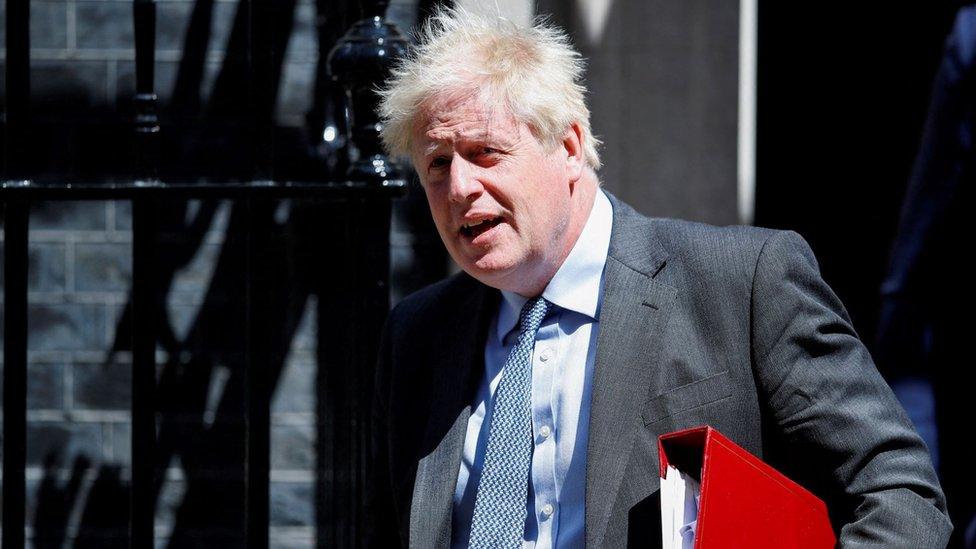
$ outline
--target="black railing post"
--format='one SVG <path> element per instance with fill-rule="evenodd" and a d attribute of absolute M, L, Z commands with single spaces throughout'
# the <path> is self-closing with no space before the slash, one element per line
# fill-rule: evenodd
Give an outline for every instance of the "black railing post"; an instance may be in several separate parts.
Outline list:
<path fill-rule="evenodd" d="M 345 273 L 335 275 L 339 286 L 356 288 L 354 294 L 319 298 L 329 303 L 329 315 L 319 315 L 320 341 L 335 344 L 328 351 L 333 366 L 330 371 L 319 373 L 320 398 L 330 400 L 318 404 L 319 417 L 318 438 L 330 440 L 330 446 L 319 444 L 317 502 L 324 508 L 318 515 L 320 525 L 331 518 L 333 525 L 329 536 L 318 535 L 318 547 L 361 548 L 363 539 L 366 461 L 370 451 L 370 407 L 377 336 L 388 307 L 389 226 L 390 202 L 366 199 L 345 204 L 342 214 L 350 228 L 343 250 Z M 367 18 L 356 22 L 330 52 L 327 65 L 331 81 L 343 90 L 350 121 L 351 146 L 354 156 L 347 171 L 347 177 L 375 187 L 386 187 L 400 172 L 383 151 L 380 138 L 381 125 L 377 113 L 378 99 L 375 90 L 387 77 L 394 62 L 407 53 L 408 41 L 397 28 L 384 20 L 388 1 L 376 0 L 365 7 Z"/>
<path fill-rule="evenodd" d="M 247 82 L 249 98 L 250 123 L 253 171 L 252 178 L 256 180 L 271 180 L 274 153 L 273 124 L 276 85 L 274 25 L 276 14 L 272 0 L 248 0 L 249 11 L 248 51 L 249 57 Z"/>
<path fill-rule="evenodd" d="M 130 546 L 140 548 L 154 546 L 156 422 L 155 418 L 156 372 L 155 352 L 156 344 L 156 267 L 155 263 L 157 222 L 156 205 L 151 198 L 132 199 L 133 231 L 132 257 L 133 265 L 132 294 L 132 382 L 131 411 L 132 433 L 131 441 Z M 135 171 L 137 186 L 158 186 L 159 126 L 154 85 L 156 7 L 153 0 L 134 0 L 133 9 L 136 57 Z"/>
<path fill-rule="evenodd" d="M 156 329 L 155 246 L 157 225 L 155 205 L 148 199 L 133 200 L 133 251 L 132 312 L 132 414 L 131 461 L 132 465 L 130 547 L 153 547 L 154 531 L 155 498 L 154 489 L 156 433 L 155 406 L 156 365 L 155 361 Z"/>
<path fill-rule="evenodd" d="M 248 221 L 245 270 L 246 282 L 246 321 L 245 446 L 246 483 L 244 507 L 247 549 L 266 549 L 269 545 L 270 500 L 270 350 L 268 312 L 271 306 L 268 283 L 265 274 L 275 267 L 263 261 L 273 221 L 270 198 L 247 197 L 246 202 Z M 275 77 L 274 29 L 275 11 L 271 0 L 248 0 L 249 14 L 248 52 L 249 56 L 247 87 L 251 118 L 250 123 L 253 170 L 252 177 L 259 181 L 273 180 Z"/>
<path fill-rule="evenodd" d="M 23 548 L 25 543 L 25 488 L 27 364 L 28 216 L 29 207 L 27 202 L 17 200 L 5 202 L 4 311 L 3 469 L 3 548 Z"/>
<path fill-rule="evenodd" d="M 266 549 L 269 544 L 270 498 L 270 449 L 272 380 L 271 375 L 271 341 L 273 329 L 268 323 L 269 311 L 273 307 L 271 273 L 280 267 L 268 261 L 273 224 L 272 201 L 266 198 L 250 197 L 246 199 L 248 219 L 247 248 L 245 264 L 246 282 L 246 382 L 245 386 L 246 418 L 246 524 L 248 549 Z"/>
<path fill-rule="evenodd" d="M 27 341 L 28 245 L 29 201 L 5 200 L 4 319 L 3 460 L 2 545 L 4 549 L 25 547 L 26 392 Z M 14 181 L 4 186 L 27 187 L 28 161 L 30 83 L 29 30 L 30 0 L 6 0 L 6 134 L 3 139 L 6 178 Z"/>
<path fill-rule="evenodd" d="M 29 51 L 30 37 L 29 33 L 30 5 L 29 0 L 6 0 L 6 97 L 5 122 L 7 135 L 4 136 L 6 168 L 5 178 L 10 179 L 27 179 L 26 165 L 29 119 L 30 93 L 30 58 Z"/>
<path fill-rule="evenodd" d="M 135 125 L 136 137 L 136 155 L 135 176 L 137 180 L 148 181 L 156 180 L 158 176 L 159 148 L 159 123 L 157 111 L 157 97 L 154 90 L 155 37 L 156 27 L 156 8 L 154 0 L 134 0 L 133 9 L 135 37 L 136 67 Z"/>

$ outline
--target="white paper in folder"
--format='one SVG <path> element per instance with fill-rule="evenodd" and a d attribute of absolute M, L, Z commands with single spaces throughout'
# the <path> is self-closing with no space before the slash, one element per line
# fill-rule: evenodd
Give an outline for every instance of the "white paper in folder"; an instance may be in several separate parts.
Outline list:
<path fill-rule="evenodd" d="M 693 549 L 700 497 L 700 483 L 690 476 L 669 465 L 667 469 L 666 477 L 661 480 L 660 487 L 663 549 Z"/>

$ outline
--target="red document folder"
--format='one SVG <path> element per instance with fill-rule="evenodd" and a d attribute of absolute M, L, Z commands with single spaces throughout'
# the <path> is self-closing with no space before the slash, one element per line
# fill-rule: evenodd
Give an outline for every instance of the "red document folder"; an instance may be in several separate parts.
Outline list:
<path fill-rule="evenodd" d="M 700 549 L 736 547 L 763 548 L 799 548 L 806 549 L 834 547 L 836 541 L 824 502 L 808 491 L 728 439 L 712 427 L 700 426 L 659 436 L 660 475 L 664 479 L 669 464 L 684 473 L 700 479 L 700 497 L 694 547 Z"/>

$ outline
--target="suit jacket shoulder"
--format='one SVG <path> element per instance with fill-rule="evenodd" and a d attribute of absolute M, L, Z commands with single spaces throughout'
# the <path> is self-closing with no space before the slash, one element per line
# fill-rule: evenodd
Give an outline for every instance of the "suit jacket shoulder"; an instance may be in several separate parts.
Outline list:
<path fill-rule="evenodd" d="M 721 227 L 698 222 L 667 218 L 652 218 L 643 216 L 624 203 L 612 197 L 615 234 L 611 244 L 610 257 L 640 271 L 648 263 L 643 259 L 648 255 L 661 254 L 668 259 L 669 270 L 676 268 L 698 276 L 708 276 L 720 275 L 722 284 L 751 281 L 759 255 L 766 241 L 776 233 L 785 232 L 764 228 L 738 225 Z M 657 272 L 645 273 L 654 277 Z"/>
<path fill-rule="evenodd" d="M 644 225 L 648 240 L 660 246 L 672 257 L 680 261 L 682 265 L 693 268 L 697 265 L 703 268 L 713 267 L 716 262 L 725 265 L 739 263 L 755 266 L 755 260 L 767 240 L 778 233 L 794 233 L 790 231 L 743 225 L 718 226 L 700 222 L 671 218 L 647 217 L 635 211 L 628 205 L 616 199 L 612 199 L 615 219 L 619 219 L 620 232 L 635 232 L 634 227 Z"/>

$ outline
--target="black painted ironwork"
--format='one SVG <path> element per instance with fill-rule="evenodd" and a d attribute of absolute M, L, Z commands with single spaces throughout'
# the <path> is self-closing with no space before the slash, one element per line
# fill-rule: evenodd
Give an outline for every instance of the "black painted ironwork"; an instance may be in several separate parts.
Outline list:
<path fill-rule="evenodd" d="M 271 249 L 270 241 L 273 230 L 273 201 L 262 198 L 249 198 L 247 202 L 248 227 L 245 265 L 249 275 L 246 283 L 247 345 L 245 398 L 246 434 L 247 500 L 245 504 L 248 549 L 266 549 L 269 543 L 268 532 L 270 512 L 270 408 L 272 391 L 271 374 L 271 331 L 266 313 L 273 305 L 273 273 L 279 268 L 266 256 Z"/>
<path fill-rule="evenodd" d="M 343 267 L 318 280 L 311 290 L 319 296 L 319 353 L 328 355 L 329 373 L 320 370 L 320 382 L 329 379 L 328 389 L 319 393 L 317 513 L 319 547 L 356 547 L 361 536 L 371 388 L 373 355 L 388 302 L 389 240 L 391 198 L 405 192 L 407 183 L 381 151 L 373 90 L 386 75 L 393 58 L 403 54 L 408 44 L 399 31 L 382 20 L 387 2 L 375 2 L 366 19 L 357 23 L 332 53 L 328 62 L 333 83 L 343 88 L 348 104 L 341 108 L 355 121 L 349 142 L 359 154 L 342 180 L 276 181 L 274 177 L 273 107 L 284 44 L 272 21 L 280 21 L 272 0 L 247 0 L 247 99 L 252 173 L 250 179 L 162 180 L 161 124 L 154 87 L 156 7 L 154 0 L 133 0 L 136 55 L 136 92 L 133 105 L 134 159 L 132 178 L 61 182 L 33 181 L 19 148 L 28 143 L 29 69 L 28 0 L 7 0 L 7 106 L 4 138 L 5 174 L 0 183 L 0 202 L 5 208 L 3 547 L 24 547 L 25 508 L 28 214 L 31 203 L 43 200 L 131 200 L 133 207 L 133 283 L 129 314 L 132 357 L 132 476 L 130 496 L 129 545 L 148 548 L 154 544 L 154 517 L 165 459 L 159 460 L 161 440 L 156 423 L 163 380 L 157 388 L 156 348 L 159 337 L 159 248 L 156 235 L 163 225 L 160 204 L 191 199 L 231 199 L 247 208 L 246 282 L 245 439 L 244 457 L 246 486 L 242 537 L 250 548 L 268 547 L 271 398 L 284 358 L 282 341 L 269 341 L 274 331 L 267 311 L 280 306 L 281 290 L 295 273 L 281 273 L 271 252 L 282 245 L 273 220 L 281 199 L 312 199 L 317 206 L 308 211 L 329 212 L 328 225 L 337 236 L 330 248 Z M 326 493 L 333 527 L 326 528 L 322 493 Z M 323 467 L 327 463 L 333 477 L 325 489 Z M 337 286 L 353 291 L 334 292 Z"/>
<path fill-rule="evenodd" d="M 133 271 L 132 294 L 132 418 L 131 443 L 132 481 L 130 495 L 130 544 L 134 547 L 148 547 L 153 546 L 155 507 L 155 450 L 156 446 L 155 399 L 156 364 L 155 360 L 156 334 L 154 307 L 156 306 L 155 261 L 156 216 L 155 204 L 145 199 L 133 200 L 133 236 L 132 255 Z"/>
<path fill-rule="evenodd" d="M 319 182 L 289 181 L 211 181 L 183 182 L 159 181 L 148 184 L 144 181 L 78 183 L 66 184 L 43 183 L 31 181 L 10 181 L 0 182 L 0 200 L 127 200 L 143 198 L 158 200 L 164 198 L 195 199 L 241 199 L 249 197 L 282 198 L 337 198 L 365 196 L 392 197 L 405 192 L 407 183 L 402 179 L 391 178 L 379 182 L 353 181 L 323 181 Z"/>
<path fill-rule="evenodd" d="M 276 198 L 327 198 L 335 202 L 335 225 L 347 227 L 336 258 L 346 266 L 333 272 L 320 291 L 320 326 L 334 345 L 318 350 L 329 355 L 331 383 L 321 395 L 318 410 L 320 427 L 319 442 L 330 441 L 326 448 L 318 444 L 320 467 L 327 463 L 332 472 L 327 508 L 334 526 L 319 534 L 319 547 L 357 547 L 361 535 L 365 480 L 365 461 L 368 454 L 368 406 L 372 384 L 372 366 L 379 330 L 388 305 L 389 231 L 390 199 L 406 190 L 405 180 L 387 180 L 380 186 L 364 182 L 336 182 L 321 184 L 238 183 L 233 185 L 156 184 L 147 186 L 140 182 L 82 186 L 6 182 L 0 186 L 0 199 L 5 205 L 5 245 L 4 486 L 4 524 L 24 524 L 24 493 L 26 407 L 27 287 L 27 210 L 29 202 L 45 199 L 133 199 L 133 353 L 131 547 L 142 547 L 152 543 L 157 477 L 155 466 L 155 351 L 156 341 L 153 308 L 161 306 L 154 294 L 156 208 L 160 200 L 176 197 L 221 197 L 249 201 L 252 224 L 249 228 L 247 284 L 247 499 L 247 547 L 267 547 L 269 470 L 271 382 L 268 364 L 282 357 L 271 357 L 265 311 L 272 307 L 272 288 L 288 282 L 273 276 L 278 266 L 264 257 L 275 245 L 266 237 L 272 231 L 260 221 L 274 218 L 266 213 Z M 5 527 L 3 547 L 24 547 L 23 528 Z M 334 317 L 336 310 L 347 311 L 348 317 Z M 348 291 L 334 292 L 338 286 Z"/>
<path fill-rule="evenodd" d="M 157 111 L 157 99 L 154 86 L 156 15 L 155 0 L 134 0 L 133 11 L 136 62 L 135 129 L 136 139 L 135 143 L 136 151 L 135 179 L 143 181 L 155 180 L 158 175 L 159 151 L 159 133 L 160 129 Z"/>
<path fill-rule="evenodd" d="M 318 370 L 319 399 L 317 411 L 319 422 L 317 451 L 320 475 L 324 475 L 330 488 L 319 509 L 327 518 L 345 514 L 343 521 L 334 521 L 325 536 L 320 534 L 317 547 L 360 547 L 364 536 L 364 517 L 361 505 L 365 498 L 365 462 L 370 450 L 369 441 L 370 407 L 363 405 L 372 401 L 373 367 L 383 317 L 372 312 L 387 310 L 389 303 L 388 280 L 389 258 L 388 250 L 374 246 L 361 246 L 356 243 L 381 241 L 389 231 L 390 203 L 364 199 L 348 201 L 336 210 L 336 223 L 350 232 L 334 252 L 344 268 L 331 271 L 320 283 L 325 287 L 353 288 L 350 292 L 321 291 L 319 306 L 319 353 L 329 355 L 330 367 Z"/>
<path fill-rule="evenodd" d="M 130 547 L 154 546 L 156 425 L 155 421 L 156 333 L 155 239 L 157 230 L 155 204 L 148 198 L 140 197 L 132 200 L 133 224 L 132 260 L 133 266 L 132 299 L 132 372 L 131 434 Z M 149 187 L 158 185 L 159 143 L 159 124 L 154 86 L 156 7 L 154 0 L 134 0 L 133 9 L 136 60 L 135 131 L 135 186 Z"/>
<path fill-rule="evenodd" d="M 2 544 L 3 548 L 23 548 L 25 543 L 25 508 L 27 336 L 27 279 L 29 202 L 13 200 L 4 202 L 4 233 L 5 237 L 4 276 L 5 295 L 4 308 L 3 469 Z M 29 127 L 30 79 L 29 37 L 30 0 L 6 0 L 6 97 L 4 149 L 5 175 L 12 180 L 8 185 L 12 187 L 24 186 L 28 171 L 24 155 Z"/>
<path fill-rule="evenodd" d="M 6 0 L 6 49 L 5 70 L 6 74 L 5 91 L 5 124 L 6 135 L 4 140 L 6 177 L 13 180 L 26 179 L 28 175 L 25 163 L 26 155 L 27 132 L 29 123 L 30 91 L 30 75 L 29 34 L 30 4 L 29 0 Z"/>
<path fill-rule="evenodd" d="M 4 235 L 5 239 L 4 273 L 5 277 L 4 325 L 3 454 L 3 547 L 24 548 L 25 504 L 26 417 L 27 371 L 27 323 L 28 203 L 21 201 L 7 201 L 5 205 Z"/>
<path fill-rule="evenodd" d="M 395 26 L 385 21 L 384 16 L 388 2 L 378 1 L 373 3 L 369 18 L 358 21 L 338 43 L 329 54 L 328 69 L 333 80 L 343 87 L 348 102 L 347 111 L 351 120 L 351 139 L 355 149 L 355 158 L 348 168 L 347 175 L 352 179 L 370 181 L 384 181 L 400 172 L 383 151 L 380 138 L 381 125 L 377 113 L 378 98 L 374 89 L 386 76 L 396 60 L 406 53 L 408 46 L 407 40 Z"/>
<path fill-rule="evenodd" d="M 250 58 L 248 65 L 247 90 L 250 105 L 253 172 L 255 179 L 273 179 L 273 118 L 276 86 L 275 59 L 281 52 L 275 52 L 275 4 L 270 0 L 246 0 L 249 11 L 248 50 Z"/>

